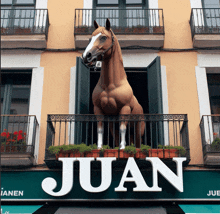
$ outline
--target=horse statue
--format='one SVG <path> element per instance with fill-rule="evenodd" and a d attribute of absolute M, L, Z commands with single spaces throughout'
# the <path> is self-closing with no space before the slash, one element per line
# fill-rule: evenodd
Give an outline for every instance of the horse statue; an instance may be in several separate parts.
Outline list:
<path fill-rule="evenodd" d="M 127 76 L 124 69 L 122 55 L 120 46 L 118 41 L 116 37 L 110 27 L 110 22 L 108 18 L 106 21 L 106 27 L 100 27 L 95 20 L 94 23 L 95 30 L 92 34 L 92 37 L 82 56 L 84 63 L 90 66 L 94 66 L 97 61 L 102 61 L 101 72 L 100 77 L 92 95 L 92 99 L 94 107 L 94 115 L 122 115 L 139 114 L 143 114 L 143 109 L 137 100 L 133 93 L 133 91 L 127 80 Z M 125 140 L 127 121 L 120 123 L 119 129 L 121 138 L 120 149 L 124 149 L 126 145 L 126 140 Z M 97 129 L 98 139 L 97 145 L 98 149 L 102 148 L 103 142 L 103 135 L 104 129 L 103 124 L 99 120 Z M 141 133 L 136 135 L 136 146 L 140 148 L 140 137 L 144 135 L 145 124 L 143 120 L 138 127 L 137 125 L 136 133 Z M 115 142 L 117 147 L 119 143 Z M 112 133 L 112 127 L 110 127 L 111 131 Z"/>

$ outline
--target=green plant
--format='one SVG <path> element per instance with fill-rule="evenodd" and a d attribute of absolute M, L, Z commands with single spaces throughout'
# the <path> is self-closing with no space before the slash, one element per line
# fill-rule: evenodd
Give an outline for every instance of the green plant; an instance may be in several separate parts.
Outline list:
<path fill-rule="evenodd" d="M 92 149 L 91 147 L 86 145 L 87 144 L 81 143 L 83 144 L 76 145 L 77 148 L 80 153 L 90 152 Z"/>
<path fill-rule="evenodd" d="M 61 146 L 50 146 L 48 149 L 51 154 L 58 154 L 60 152 L 61 148 Z"/>
<path fill-rule="evenodd" d="M 137 150 L 136 152 L 136 146 L 135 148 L 134 144 L 129 145 L 131 146 L 126 146 L 124 150 L 124 152 L 131 154 L 136 154 Z"/>
<path fill-rule="evenodd" d="M 66 150 L 69 151 L 69 150 L 72 151 L 73 153 L 77 153 L 79 150 L 79 145 L 72 144 L 67 147 L 70 147 Z"/>
<path fill-rule="evenodd" d="M 71 150 L 70 147 L 70 145 L 62 145 L 61 147 L 60 145 L 60 150 L 61 148 L 63 152 L 67 152 Z"/>
<path fill-rule="evenodd" d="M 141 151 L 146 154 L 147 153 L 149 149 L 150 149 L 152 148 L 148 145 L 145 145 L 141 144 Z"/>
<path fill-rule="evenodd" d="M 180 146 L 173 146 L 173 149 L 178 149 L 179 151 L 180 156 L 185 156 L 186 155 L 186 151 L 184 147 Z"/>
<path fill-rule="evenodd" d="M 211 148 L 217 151 L 220 151 L 220 139 L 218 138 L 217 138 L 212 142 L 211 147 Z"/>
<path fill-rule="evenodd" d="M 113 149 L 118 150 L 119 150 L 119 147 L 116 147 Z"/>
<path fill-rule="evenodd" d="M 92 144 L 91 146 L 90 144 L 90 147 L 93 151 L 93 149 L 97 149 L 97 145 L 96 144 Z"/>
<path fill-rule="evenodd" d="M 100 154 L 104 154 L 104 150 L 107 149 L 111 149 L 109 145 L 103 145 L 101 149 L 100 150 Z"/>

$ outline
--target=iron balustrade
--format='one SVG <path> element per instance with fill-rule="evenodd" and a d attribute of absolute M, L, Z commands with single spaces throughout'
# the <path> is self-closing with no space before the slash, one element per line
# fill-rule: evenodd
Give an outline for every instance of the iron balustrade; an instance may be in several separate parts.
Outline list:
<path fill-rule="evenodd" d="M 46 9 L 1 9 L 1 35 L 20 35 L 41 34 L 45 34 L 47 39 L 48 34 L 49 22 L 48 10 Z"/>
<path fill-rule="evenodd" d="M 90 35 L 95 30 L 93 26 L 93 22 L 95 19 L 100 26 L 105 26 L 106 19 L 109 18 L 113 32 L 116 34 L 164 34 L 164 24 L 163 9 L 113 9 L 109 8 L 107 9 L 75 9 L 75 26 L 74 31 L 75 35 Z"/>
<path fill-rule="evenodd" d="M 37 116 L 23 115 L 1 115 L 1 153 L 6 154 L 17 154 L 15 153 L 24 154 L 28 154 L 34 156 L 35 143 L 36 139 L 37 130 L 39 127 L 36 117 Z"/>
<path fill-rule="evenodd" d="M 130 115 L 112 116 L 78 115 L 48 115 L 47 122 L 47 131 L 46 144 L 45 159 L 49 159 L 54 156 L 49 153 L 48 148 L 51 146 L 75 144 L 85 143 L 87 145 L 97 144 L 97 125 L 98 121 L 102 121 L 104 125 L 104 137 L 103 144 L 108 145 L 112 148 L 115 148 L 116 142 L 120 142 L 120 135 L 117 135 L 121 121 L 127 121 L 126 140 L 126 144 L 129 145 L 133 144 L 136 145 L 136 135 L 141 135 L 137 131 L 136 127 L 139 126 L 142 120 L 145 124 L 145 130 L 140 143 L 151 146 L 151 148 L 158 148 L 158 145 L 183 146 L 187 151 L 186 158 L 190 158 L 189 148 L 188 125 L 187 114 L 158 114 Z"/>
<path fill-rule="evenodd" d="M 213 148 L 211 147 L 211 143 L 213 142 L 216 137 L 220 138 L 220 115 L 216 114 L 218 115 L 214 114 L 216 115 L 203 115 L 201 120 L 200 123 L 201 136 L 202 140 L 203 152 L 204 156 L 207 152 L 215 152 Z"/>
<path fill-rule="evenodd" d="M 192 37 L 193 38 L 195 34 L 220 34 L 220 8 L 193 8 L 191 11 L 190 22 Z"/>

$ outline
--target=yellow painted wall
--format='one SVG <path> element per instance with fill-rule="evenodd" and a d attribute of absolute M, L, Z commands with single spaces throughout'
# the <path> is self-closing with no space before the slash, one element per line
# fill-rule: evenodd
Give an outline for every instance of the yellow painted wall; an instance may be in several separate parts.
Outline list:
<path fill-rule="evenodd" d="M 197 52 L 191 52 L 173 53 L 169 52 L 160 52 L 161 60 L 161 64 L 166 66 L 168 90 L 169 114 L 188 114 L 189 123 L 189 134 L 191 158 L 191 164 L 203 164 L 201 141 L 199 126 L 200 119 L 199 114 L 199 107 L 195 74 L 195 66 L 197 66 Z M 44 162 L 44 155 L 46 138 L 47 114 L 69 114 L 69 100 L 70 68 L 76 65 L 76 56 L 82 55 L 77 52 L 56 53 L 48 52 L 43 52 L 41 59 L 41 67 L 44 67 L 44 81 L 41 119 L 40 136 L 39 165 Z M 163 8 L 165 29 L 165 41 L 164 48 L 192 48 L 192 42 L 189 22 L 191 9 L 190 5 L 190 1 L 170 0 L 158 0 L 159 8 Z M 48 0 L 49 19 L 50 23 L 47 48 L 74 48 L 74 34 L 73 36 L 74 24 L 75 8 L 83 8 L 83 0 L 74 1 L 64 0 Z"/>
<path fill-rule="evenodd" d="M 41 67 L 44 67 L 44 83 L 43 87 L 42 110 L 41 115 L 40 138 L 39 155 L 39 159 L 38 163 L 40 164 L 44 163 L 45 145 L 46 140 L 47 120 L 47 114 L 69 114 L 69 104 L 70 82 L 70 71 L 71 67 L 75 66 L 76 62 L 76 57 L 81 55 L 81 53 L 75 52 L 44 52 L 41 56 Z M 49 22 L 50 22 L 48 40 L 47 44 L 47 48 L 56 49 L 74 48 L 74 24 L 75 8 L 83 8 L 83 1 L 81 0 L 77 1 L 77 0 L 72 1 L 68 0 L 48 0 Z"/>
<path fill-rule="evenodd" d="M 201 137 L 199 126 L 200 121 L 199 108 L 197 89 L 195 73 L 195 66 L 197 66 L 197 52 L 182 52 L 178 53 L 174 52 L 160 52 L 161 60 L 161 65 L 166 66 L 168 93 L 169 114 L 188 114 L 189 137 L 191 158 L 190 164 L 203 164 Z M 164 15 L 165 35 L 165 39 L 164 48 L 173 48 L 175 49 L 192 48 L 192 41 L 189 22 L 191 10 L 190 1 L 174 0 L 158 0 L 159 8 L 163 8 Z"/>

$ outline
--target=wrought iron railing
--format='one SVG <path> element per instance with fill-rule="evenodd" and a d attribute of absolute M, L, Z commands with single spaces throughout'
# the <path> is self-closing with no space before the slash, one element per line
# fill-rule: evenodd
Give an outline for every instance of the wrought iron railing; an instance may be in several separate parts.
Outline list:
<path fill-rule="evenodd" d="M 220 115 L 203 115 L 200 123 L 201 135 L 202 140 L 203 152 L 204 156 L 207 152 L 215 152 L 211 145 L 213 141 L 217 138 L 220 138 Z"/>
<path fill-rule="evenodd" d="M 111 27 L 115 34 L 164 34 L 164 24 L 163 9 L 113 9 L 109 8 L 107 9 L 75 9 L 75 29 L 74 31 L 75 35 L 90 34 L 94 31 L 93 22 L 95 19 L 100 26 L 105 26 L 106 19 L 109 18 L 111 25 Z"/>
<path fill-rule="evenodd" d="M 19 35 L 40 34 L 45 34 L 47 39 L 48 34 L 49 22 L 48 10 L 46 9 L 1 9 L 1 35 Z"/>
<path fill-rule="evenodd" d="M 38 123 L 36 117 L 37 116 L 21 115 L 1 115 L 1 153 L 14 154 L 18 153 L 21 154 L 28 154 L 33 156 L 34 154 L 36 136 L 36 132 L 38 127 Z"/>
<path fill-rule="evenodd" d="M 118 141 L 120 144 L 120 135 L 118 135 L 119 126 L 122 121 L 127 121 L 126 140 L 127 146 L 132 144 L 137 145 L 143 144 L 151 146 L 151 148 L 156 148 L 160 145 L 180 146 L 184 147 L 187 153 L 186 156 L 189 160 L 190 156 L 189 149 L 188 124 L 187 115 L 159 114 L 152 115 L 150 114 L 146 114 L 142 115 L 134 115 L 112 116 L 79 115 L 48 115 L 47 124 L 47 129 L 46 150 L 45 159 L 52 157 L 48 150 L 49 146 L 76 144 L 84 143 L 90 145 L 97 144 L 97 125 L 98 121 L 102 121 L 104 124 L 104 145 L 108 145 L 114 149 Z M 140 135 L 138 127 L 140 126 L 140 122 L 144 122 L 145 126 L 144 135 L 140 138 L 140 142 L 136 142 L 136 135 Z"/>
<path fill-rule="evenodd" d="M 195 34 L 220 34 L 220 8 L 193 8 L 191 11 L 190 24 L 191 28 L 192 38 L 193 38 Z"/>

